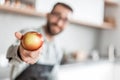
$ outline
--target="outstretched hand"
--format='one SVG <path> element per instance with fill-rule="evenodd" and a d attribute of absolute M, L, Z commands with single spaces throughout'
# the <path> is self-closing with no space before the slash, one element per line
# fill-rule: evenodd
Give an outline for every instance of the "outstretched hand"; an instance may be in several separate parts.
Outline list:
<path fill-rule="evenodd" d="M 41 50 L 41 46 L 38 50 L 33 51 L 29 51 L 23 48 L 21 44 L 20 43 L 18 50 L 19 48 L 19 54 L 22 60 L 23 61 L 29 64 L 33 64 L 37 62 L 39 58 Z M 15 32 L 15 37 L 19 40 L 21 41 L 23 36 L 23 34 L 19 32 Z"/>

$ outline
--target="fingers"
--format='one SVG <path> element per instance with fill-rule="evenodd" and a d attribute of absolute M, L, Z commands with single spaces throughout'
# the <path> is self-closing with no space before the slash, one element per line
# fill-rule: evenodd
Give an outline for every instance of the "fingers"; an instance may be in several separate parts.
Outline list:
<path fill-rule="evenodd" d="M 29 64 L 33 64 L 37 62 L 39 58 L 37 57 L 39 56 L 32 58 L 33 57 L 28 57 L 24 58 L 24 62 L 28 63 Z"/>
<path fill-rule="evenodd" d="M 15 37 L 19 40 L 21 40 L 23 35 L 19 32 L 15 32 Z"/>
<path fill-rule="evenodd" d="M 31 51 L 33 52 L 22 49 L 21 52 L 21 57 L 23 61 L 29 64 L 33 64 L 37 62 L 40 57 L 40 53 L 36 51 Z"/>
<path fill-rule="evenodd" d="M 29 51 L 29 55 L 30 57 L 35 58 L 39 57 L 39 56 L 41 52 L 41 50 L 42 48 L 37 49 L 39 50 L 33 51 Z"/>
<path fill-rule="evenodd" d="M 32 64 L 36 63 L 38 60 L 40 55 L 38 54 L 40 53 L 30 53 L 29 57 L 30 59 L 30 61 L 29 59 L 27 63 Z"/>
<path fill-rule="evenodd" d="M 42 51 L 43 47 L 43 44 L 38 50 L 35 51 L 38 52 L 40 53 Z"/>
<path fill-rule="evenodd" d="M 31 51 L 25 50 L 20 44 L 20 51 L 21 57 L 23 61 L 29 64 L 33 64 L 37 62 L 40 57 L 40 55 L 42 47 L 35 51 Z"/>

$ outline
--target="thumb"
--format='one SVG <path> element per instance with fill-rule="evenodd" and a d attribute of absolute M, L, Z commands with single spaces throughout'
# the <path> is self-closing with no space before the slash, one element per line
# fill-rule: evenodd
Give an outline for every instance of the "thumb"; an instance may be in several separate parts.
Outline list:
<path fill-rule="evenodd" d="M 23 34 L 19 32 L 15 32 L 15 37 L 19 40 L 21 40 L 23 35 L 21 35 Z"/>

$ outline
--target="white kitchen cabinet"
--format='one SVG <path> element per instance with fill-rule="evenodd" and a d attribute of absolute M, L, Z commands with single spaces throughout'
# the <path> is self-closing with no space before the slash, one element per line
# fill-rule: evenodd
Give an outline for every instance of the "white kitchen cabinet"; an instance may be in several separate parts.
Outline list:
<path fill-rule="evenodd" d="M 52 1 L 46 0 L 36 0 L 36 10 L 42 12 L 46 13 L 50 11 L 55 3 L 58 2 L 66 2 L 64 3 L 68 4 L 73 8 L 74 12 L 72 19 L 73 18 L 76 20 L 83 22 L 85 22 L 97 25 L 102 25 L 104 20 L 104 0 L 50 0 Z"/>

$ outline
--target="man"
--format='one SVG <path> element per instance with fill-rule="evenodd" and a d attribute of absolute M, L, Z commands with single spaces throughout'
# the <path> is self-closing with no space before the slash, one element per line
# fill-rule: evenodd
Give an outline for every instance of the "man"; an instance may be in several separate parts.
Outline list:
<path fill-rule="evenodd" d="M 21 45 L 22 44 L 16 43 L 11 45 L 8 50 L 7 53 L 7 57 L 9 61 L 9 62 L 13 64 L 11 74 L 11 80 L 17 79 L 15 78 L 20 75 L 29 65 L 27 64 L 36 64 L 34 63 L 40 64 L 53 65 L 54 67 L 51 72 L 51 74 L 49 78 L 49 79 L 53 80 L 53 79 L 57 80 L 54 78 L 56 73 L 55 73 L 57 69 L 57 67 L 60 63 L 63 55 L 63 53 L 59 46 L 57 44 L 54 37 L 58 34 L 62 32 L 65 28 L 68 22 L 69 18 L 69 17 L 72 13 L 73 11 L 71 7 L 66 4 L 62 3 L 56 3 L 53 8 L 51 12 L 47 14 L 47 22 L 45 26 L 34 29 L 29 30 L 27 29 L 20 31 L 22 32 L 17 32 L 15 33 L 15 37 L 20 41 L 22 37 L 25 32 L 33 30 L 39 32 L 43 35 L 44 39 L 44 45 L 42 46 L 42 50 L 41 48 L 35 51 L 28 51 L 24 49 Z M 36 80 L 38 79 L 34 79 L 32 80 Z"/>

